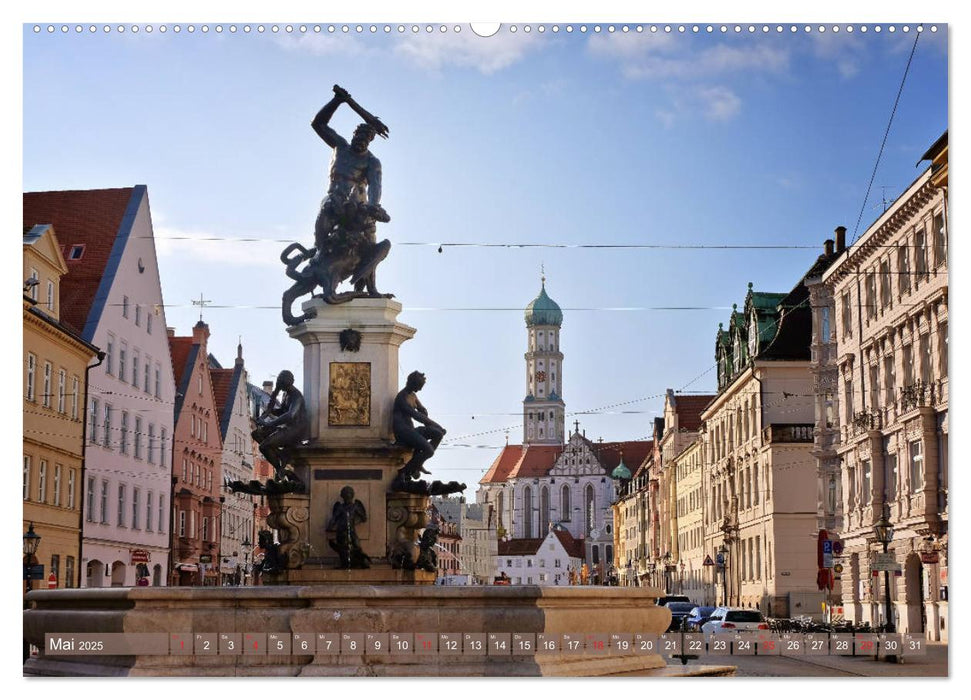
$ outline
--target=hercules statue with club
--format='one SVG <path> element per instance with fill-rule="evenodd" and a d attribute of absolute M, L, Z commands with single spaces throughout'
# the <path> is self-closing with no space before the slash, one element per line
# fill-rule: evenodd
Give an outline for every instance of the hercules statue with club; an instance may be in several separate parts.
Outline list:
<path fill-rule="evenodd" d="M 298 243 L 290 244 L 280 256 L 287 268 L 287 275 L 296 282 L 283 296 L 283 315 L 285 323 L 292 326 L 307 319 L 306 315 L 295 317 L 291 311 L 292 303 L 300 296 L 312 293 L 317 286 L 322 288 L 321 299 L 330 304 L 338 304 L 362 297 L 393 297 L 376 291 L 375 268 L 389 254 L 390 241 L 376 242 L 376 222 L 389 222 L 390 218 L 381 205 L 381 163 L 367 148 L 377 134 L 387 139 L 389 128 L 355 102 L 346 90 L 335 84 L 333 88 L 335 95 L 317 114 L 312 122 L 313 129 L 333 150 L 328 191 L 322 202 L 315 226 L 314 248 L 308 250 Z M 328 124 L 341 103 L 346 104 L 365 120 L 355 130 L 350 143 Z M 354 291 L 336 292 L 337 286 L 347 278 L 354 287 Z M 305 261 L 309 261 L 305 267 L 298 269 Z"/>

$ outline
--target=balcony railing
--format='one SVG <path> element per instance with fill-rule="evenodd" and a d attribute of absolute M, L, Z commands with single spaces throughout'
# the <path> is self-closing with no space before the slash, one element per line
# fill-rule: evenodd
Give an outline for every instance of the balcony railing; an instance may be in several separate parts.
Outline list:
<path fill-rule="evenodd" d="M 763 441 L 766 443 L 810 443 L 814 442 L 814 424 L 811 423 L 807 424 L 771 424 L 763 429 Z"/>

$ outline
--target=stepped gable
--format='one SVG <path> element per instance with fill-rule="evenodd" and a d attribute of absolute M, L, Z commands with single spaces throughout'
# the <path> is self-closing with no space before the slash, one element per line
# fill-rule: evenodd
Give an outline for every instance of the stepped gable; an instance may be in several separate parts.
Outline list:
<path fill-rule="evenodd" d="M 133 187 L 112 189 L 33 192 L 23 193 L 23 225 L 48 224 L 53 225 L 62 244 L 68 271 L 62 278 L 59 287 L 60 314 L 62 321 L 90 341 L 103 308 L 141 199 L 147 193 L 144 185 Z M 68 253 L 76 246 L 83 246 L 82 254 L 73 260 Z"/>

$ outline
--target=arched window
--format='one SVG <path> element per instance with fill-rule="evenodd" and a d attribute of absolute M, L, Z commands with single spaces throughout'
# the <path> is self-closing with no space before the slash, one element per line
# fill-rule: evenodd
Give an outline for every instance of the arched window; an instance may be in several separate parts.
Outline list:
<path fill-rule="evenodd" d="M 565 521 L 570 521 L 571 519 L 572 510 L 570 494 L 570 490 L 568 485 L 563 485 L 561 493 L 560 516 L 560 520 Z"/>
<path fill-rule="evenodd" d="M 594 489 L 592 485 L 588 484 L 585 490 L 585 533 L 588 537 L 595 527 L 596 523 L 595 498 Z"/>
<path fill-rule="evenodd" d="M 528 486 L 523 489 L 523 537 L 528 538 L 533 537 L 532 498 L 531 488 Z"/>
<path fill-rule="evenodd" d="M 550 500 L 548 487 L 544 486 L 541 491 L 540 498 L 540 531 L 539 536 L 544 537 L 550 526 Z"/>

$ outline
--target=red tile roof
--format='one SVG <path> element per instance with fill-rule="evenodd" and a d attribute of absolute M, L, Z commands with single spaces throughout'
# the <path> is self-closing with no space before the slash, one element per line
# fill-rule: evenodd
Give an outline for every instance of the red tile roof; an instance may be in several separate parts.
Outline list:
<path fill-rule="evenodd" d="M 534 555 L 538 552 L 544 538 L 521 538 L 506 541 L 500 540 L 498 543 L 498 556 L 515 556 Z"/>
<path fill-rule="evenodd" d="M 529 445 L 522 454 L 521 458 L 509 474 L 509 478 L 533 478 L 545 476 L 553 467 L 558 457 L 563 452 L 563 447 L 558 445 Z"/>
<path fill-rule="evenodd" d="M 653 450 L 653 441 L 629 441 L 623 442 L 598 443 L 594 445 L 595 452 L 609 475 L 618 465 L 622 454 L 625 465 L 633 472 L 639 467 Z"/>
<path fill-rule="evenodd" d="M 173 374 L 177 390 L 184 393 L 184 387 L 181 387 L 183 377 L 193 345 L 193 337 L 175 337 L 169 336 L 170 355 L 172 360 Z"/>
<path fill-rule="evenodd" d="M 479 483 L 502 483 L 511 478 L 532 478 L 544 476 L 550 471 L 563 448 L 556 445 L 531 445 L 525 447 L 521 445 L 506 445 Z"/>
<path fill-rule="evenodd" d="M 39 192 L 23 193 L 23 225 L 52 224 L 57 232 L 59 242 L 69 251 L 71 246 L 81 244 L 85 245 L 83 256 L 75 261 L 65 255 L 69 273 L 62 278 L 59 295 L 62 321 L 80 332 L 84 330 L 125 214 L 136 188 Z"/>
<path fill-rule="evenodd" d="M 678 416 L 678 425 L 679 429 L 684 430 L 697 431 L 701 426 L 701 414 L 708 405 L 718 395 L 686 395 L 676 394 L 674 397 L 675 401 L 674 406 Z"/>
<path fill-rule="evenodd" d="M 234 397 L 230 397 L 230 393 L 233 388 L 233 381 L 235 368 L 225 369 L 218 369 L 210 367 L 210 373 L 219 423 L 222 428 L 227 422 L 225 419 L 227 413 L 231 413 L 235 404 Z M 225 430 L 223 430 L 223 440 L 226 438 Z"/>
<path fill-rule="evenodd" d="M 563 546 L 569 556 L 573 558 L 585 559 L 584 546 L 584 539 L 574 539 L 570 533 L 566 530 L 555 529 L 554 534 Z"/>

